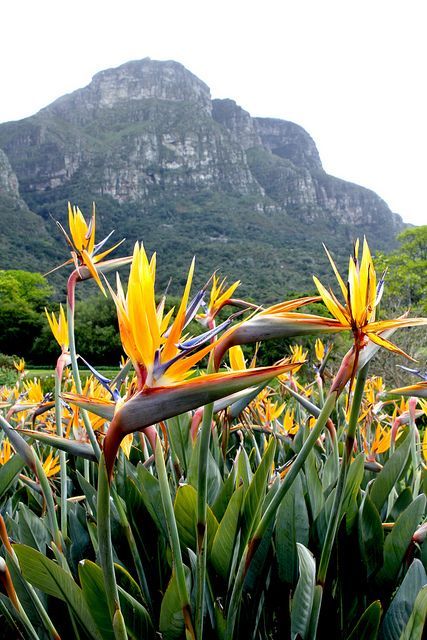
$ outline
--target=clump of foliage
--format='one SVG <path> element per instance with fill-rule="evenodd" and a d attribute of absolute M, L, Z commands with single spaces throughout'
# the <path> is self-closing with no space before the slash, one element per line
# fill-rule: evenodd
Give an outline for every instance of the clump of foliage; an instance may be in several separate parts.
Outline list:
<path fill-rule="evenodd" d="M 39 380 L 28 379 L 23 361 L 16 363 L 17 382 L 0 389 L 0 543 L 0 622 L 9 635 L 30 639 L 71 637 L 116 640 L 163 637 L 167 640 L 317 638 L 422 639 L 427 615 L 427 453 L 425 379 L 400 389 L 387 390 L 372 357 L 382 348 L 404 357 L 389 333 L 401 327 L 427 325 L 425 318 L 379 319 L 375 316 L 384 284 L 377 279 L 367 243 L 359 260 L 356 246 L 345 283 L 331 258 L 341 297 L 314 280 L 319 296 L 292 299 L 264 308 L 237 297 L 237 282 L 229 286 L 216 275 L 191 298 L 194 263 L 183 283 L 183 294 L 171 309 L 155 291 L 156 258 L 137 243 L 132 258 L 106 259 L 111 250 L 95 243 L 95 211 L 89 224 L 78 209 L 69 207 L 69 236 L 75 267 L 69 276 L 65 306 L 46 315 L 57 349 L 54 392 L 47 394 Z M 88 298 L 76 304 L 75 291 L 87 287 L 85 280 L 93 280 L 113 301 L 118 320 L 117 333 L 108 333 L 108 340 L 119 340 L 125 354 L 118 376 L 108 380 L 86 361 L 92 375 L 82 384 L 78 354 L 85 342 L 77 327 L 92 324 L 84 306 L 94 306 L 99 328 L 112 320 L 104 305 Z M 276 362 L 259 366 L 260 348 L 244 353 L 242 346 L 279 338 L 294 339 L 305 335 L 306 344 L 293 343 Z M 127 285 L 108 286 L 101 275 L 131 264 Z M 319 340 L 322 333 L 349 337 L 347 353 L 340 351 L 344 343 Z M 190 335 L 191 320 L 200 322 L 202 329 Z"/>

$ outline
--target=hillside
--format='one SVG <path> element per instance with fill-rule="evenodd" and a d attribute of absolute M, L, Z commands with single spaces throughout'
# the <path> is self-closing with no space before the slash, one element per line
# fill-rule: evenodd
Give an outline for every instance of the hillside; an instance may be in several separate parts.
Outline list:
<path fill-rule="evenodd" d="M 243 278 L 243 293 L 267 301 L 311 286 L 310 273 L 322 274 L 327 268 L 321 244 L 324 240 L 340 260 L 347 256 L 354 237 L 365 233 L 374 248 L 389 249 L 404 223 L 374 192 L 326 174 L 314 141 L 304 129 L 289 121 L 252 117 L 232 100 L 212 100 L 209 87 L 178 63 L 143 59 L 97 73 L 88 86 L 60 98 L 28 119 L 0 124 L 0 147 L 7 156 L 0 156 L 0 218 L 2 225 L 0 268 L 18 267 L 46 271 L 62 261 L 68 252 L 49 215 L 64 221 L 67 199 L 78 204 L 86 212 L 96 200 L 100 227 L 99 236 L 115 227 L 118 238 L 128 237 L 122 253 L 129 252 L 136 238 L 144 241 L 149 250 L 158 251 L 160 284 L 164 284 L 174 275 L 173 288 L 182 282 L 191 257 L 196 254 L 200 281 L 217 268 L 232 279 Z"/>

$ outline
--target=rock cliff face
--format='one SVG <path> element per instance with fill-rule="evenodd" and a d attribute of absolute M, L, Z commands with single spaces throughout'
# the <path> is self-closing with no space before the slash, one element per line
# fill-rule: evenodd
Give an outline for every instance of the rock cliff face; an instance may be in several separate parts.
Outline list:
<path fill-rule="evenodd" d="M 373 246 L 388 246 L 403 223 L 375 193 L 328 175 L 323 169 L 315 143 L 306 131 L 295 123 L 269 118 L 254 118 L 232 100 L 211 100 L 209 87 L 177 62 L 158 62 L 147 58 L 97 73 L 88 86 L 60 98 L 30 118 L 0 125 L 0 144 L 10 161 L 0 154 L 0 188 L 21 197 L 40 219 L 51 213 L 60 219 L 64 217 L 66 199 L 71 199 L 83 205 L 95 200 L 103 207 L 99 222 L 106 227 L 112 222 L 132 238 L 143 236 L 161 252 L 169 256 L 171 246 L 179 247 L 184 256 L 198 249 L 207 256 L 207 270 L 222 265 L 223 271 L 237 271 L 236 255 L 245 269 L 253 270 L 253 292 L 259 286 L 260 266 L 253 264 L 256 254 L 266 268 L 277 262 L 280 289 L 283 247 L 293 247 L 297 240 L 302 246 L 319 241 L 322 230 L 328 234 L 328 243 L 339 252 L 344 251 L 342 242 L 361 232 L 373 236 Z M 292 275 L 282 279 L 292 284 Z"/>
<path fill-rule="evenodd" d="M 19 198 L 19 191 L 18 180 L 16 175 L 13 171 L 9 161 L 7 157 L 4 152 L 0 148 L 0 195 L 8 195 L 12 197 Z"/>

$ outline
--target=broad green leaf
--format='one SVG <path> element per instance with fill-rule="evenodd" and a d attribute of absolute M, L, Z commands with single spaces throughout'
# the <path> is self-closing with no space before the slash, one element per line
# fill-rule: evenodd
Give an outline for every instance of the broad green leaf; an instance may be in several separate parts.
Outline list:
<path fill-rule="evenodd" d="M 4 638 L 23 638 L 20 627 L 18 625 L 18 615 L 16 611 L 11 603 L 10 599 L 4 595 L 5 594 L 0 593 L 0 612 L 2 620 L 2 634 Z M 13 632 L 10 630 L 13 630 L 14 635 L 8 635 Z M 5 625 L 8 625 L 8 629 L 5 628 Z"/>
<path fill-rule="evenodd" d="M 95 488 L 89 483 L 79 471 L 77 471 L 77 479 L 81 488 L 92 511 L 96 518 L 97 506 L 97 492 Z"/>
<path fill-rule="evenodd" d="M 266 574 L 266 564 L 272 544 L 274 525 L 274 520 L 273 518 L 257 547 L 251 561 L 244 583 L 244 589 L 250 592 L 258 587 L 260 580 L 265 580 Z"/>
<path fill-rule="evenodd" d="M 413 500 L 412 490 L 408 487 L 404 487 L 406 488 L 400 493 L 393 506 L 388 517 L 388 521 L 394 522 L 398 519 L 399 515 L 410 505 Z"/>
<path fill-rule="evenodd" d="M 218 528 L 213 541 L 210 560 L 217 573 L 224 579 L 228 578 L 233 555 L 234 547 L 239 521 L 240 512 L 243 496 L 243 486 L 239 486 L 235 491 L 230 500 L 227 508 Z"/>
<path fill-rule="evenodd" d="M 102 635 L 102 639 L 113 640 L 114 636 L 113 629 L 108 611 L 108 603 L 106 598 L 102 570 L 100 567 L 91 561 L 85 560 L 79 564 L 79 577 L 82 584 L 83 595 L 88 605 Z M 120 603 L 127 630 L 130 638 L 137 640 L 141 638 L 147 638 L 153 636 L 151 620 L 148 613 L 141 603 L 120 586 L 118 587 Z"/>
<path fill-rule="evenodd" d="M 34 586 L 47 594 L 58 598 L 66 602 L 71 611 L 90 638 L 101 640 L 102 638 L 95 624 L 94 620 L 83 596 L 82 591 L 74 581 L 73 577 L 54 562 L 39 552 L 29 547 L 16 543 L 13 547 L 19 561 L 23 576 L 27 580 Z"/>
<path fill-rule="evenodd" d="M 43 624 L 37 609 L 34 605 L 34 600 L 30 591 L 32 588 L 28 581 L 24 579 L 21 572 L 18 568 L 17 563 L 12 561 L 11 557 L 6 557 L 6 563 L 9 570 L 14 587 L 20 602 L 32 624 L 40 632 L 44 631 Z M 47 596 L 44 594 L 40 594 L 41 600 L 47 601 Z M 1 631 L 2 631 L 0 623 L 0 637 L 2 637 Z"/>
<path fill-rule="evenodd" d="M 372 603 L 365 611 L 362 615 L 357 624 L 346 640 L 376 640 L 378 633 L 379 626 L 381 618 L 382 610 L 381 604 L 379 600 Z"/>
<path fill-rule="evenodd" d="M 277 513 L 275 533 L 276 553 L 278 565 L 279 576 L 282 581 L 292 584 L 296 582 L 298 574 L 298 561 L 297 542 L 307 546 L 309 539 L 309 519 L 305 501 L 301 474 L 298 474 L 293 484 L 283 499 L 278 509 Z"/>
<path fill-rule="evenodd" d="M 338 474 L 337 462 L 334 455 L 329 455 L 326 460 L 324 466 L 321 480 L 322 484 L 323 491 L 325 492 L 331 487 L 335 486 L 337 480 Z"/>
<path fill-rule="evenodd" d="M 46 553 L 46 547 L 51 541 L 51 535 L 45 524 L 44 519 L 38 516 L 21 502 L 18 509 L 19 517 L 18 526 L 20 542 L 37 550 L 44 554 Z"/>
<path fill-rule="evenodd" d="M 392 582 L 395 580 L 412 538 L 412 536 L 425 512 L 426 498 L 424 495 L 419 495 L 403 512 L 399 517 L 390 533 L 386 537 L 384 545 L 384 563 L 382 568 L 378 575 L 379 582 Z"/>
<path fill-rule="evenodd" d="M 236 480 L 237 484 L 242 483 L 246 492 L 252 479 L 253 474 L 250 465 L 249 459 L 247 454 L 244 448 L 241 448 L 238 453 L 237 462 L 237 476 Z"/>
<path fill-rule="evenodd" d="M 236 471 L 237 465 L 233 463 L 233 465 L 228 476 L 224 482 L 218 495 L 215 501 L 212 506 L 212 510 L 216 518 L 220 522 L 227 508 L 229 502 L 233 494 L 235 489 Z"/>
<path fill-rule="evenodd" d="M 79 563 L 78 572 L 84 599 L 102 636 L 103 640 L 114 640 L 114 634 L 110 616 L 108 610 L 108 602 L 105 592 L 104 581 L 102 571 L 96 564 L 88 560 L 84 560 Z"/>
<path fill-rule="evenodd" d="M 42 443 L 51 446 L 56 449 L 58 449 L 75 456 L 87 459 L 91 461 L 97 461 L 92 445 L 68 438 L 61 437 L 53 434 L 27 429 L 20 429 L 21 433 Z"/>
<path fill-rule="evenodd" d="M 91 539 L 88 530 L 88 525 L 86 521 L 86 513 L 83 507 L 78 504 L 68 506 L 68 529 L 70 540 L 72 541 L 69 550 L 70 560 L 73 567 L 77 567 L 79 561 L 92 554 L 92 548 Z"/>
<path fill-rule="evenodd" d="M 207 501 L 209 505 L 213 504 L 219 493 L 223 484 L 220 472 L 217 464 L 210 450 L 208 454 L 207 483 Z M 193 449 L 187 479 L 189 484 L 191 484 L 197 491 L 198 481 L 199 449 L 200 447 L 200 439 L 199 437 Z"/>
<path fill-rule="evenodd" d="M 175 574 L 173 573 L 163 597 L 160 610 L 159 629 L 164 640 L 181 640 L 184 636 L 184 621 Z"/>
<path fill-rule="evenodd" d="M 381 567 L 383 560 L 384 535 L 381 520 L 379 514 L 368 493 L 365 493 L 362 503 L 359 510 L 358 527 L 358 532 L 359 548 L 362 559 L 366 567 L 368 577 Z"/>
<path fill-rule="evenodd" d="M 179 487 L 177 491 L 174 506 L 174 510 L 181 544 L 195 551 L 196 549 L 197 508 L 197 493 L 193 486 L 188 484 Z M 218 528 L 218 522 L 209 506 L 207 512 L 207 542 L 208 556 L 210 553 L 213 541 Z"/>
<path fill-rule="evenodd" d="M 167 424 L 170 437 L 170 442 L 179 461 L 184 474 L 188 468 L 189 453 L 190 453 L 192 446 L 190 432 L 191 418 L 190 414 L 186 413 L 168 419 Z"/>
<path fill-rule="evenodd" d="M 324 499 L 322 485 L 319 476 L 319 470 L 317 464 L 317 458 L 315 452 L 312 451 L 308 457 L 304 468 L 306 476 L 308 493 L 311 512 L 313 520 L 315 520 L 319 514 L 324 504 Z"/>
<path fill-rule="evenodd" d="M 19 474 L 25 465 L 25 461 L 18 454 L 14 454 L 4 465 L 0 466 L 0 498 L 4 495 L 18 477 Z"/>
<path fill-rule="evenodd" d="M 120 605 L 125 622 L 127 631 L 130 639 L 136 640 L 152 638 L 154 634 L 152 622 L 148 612 L 143 605 L 130 594 L 121 587 L 119 585 L 118 589 Z"/>
<path fill-rule="evenodd" d="M 270 438 L 268 446 L 245 494 L 242 507 L 243 517 L 243 540 L 248 539 L 257 523 L 258 518 L 261 511 L 263 501 L 267 492 L 268 484 L 268 480 L 274 459 L 276 444 L 274 438 Z"/>
<path fill-rule="evenodd" d="M 297 547 L 299 563 L 299 578 L 292 601 L 291 610 L 291 638 L 294 640 L 299 637 L 305 639 L 308 630 L 313 602 L 315 585 L 316 564 L 313 554 L 303 545 L 297 542 Z"/>
<path fill-rule="evenodd" d="M 423 586 L 427 584 L 427 574 L 421 562 L 416 558 L 412 563 L 407 572 L 384 617 L 380 631 L 380 640 L 399 640 L 408 622 L 415 603 L 416 598 Z"/>
<path fill-rule="evenodd" d="M 427 584 L 419 592 L 415 601 L 414 607 L 405 629 L 400 638 L 400 640 L 421 640 L 425 637 L 424 632 L 426 626 L 427 612 Z"/>
<path fill-rule="evenodd" d="M 140 587 L 136 581 L 125 567 L 121 564 L 115 563 L 115 567 L 116 579 L 118 586 L 120 587 L 136 600 L 142 602 L 144 598 Z"/>
<path fill-rule="evenodd" d="M 162 502 L 159 484 L 158 480 L 140 463 L 137 468 L 137 472 L 139 481 L 138 488 L 141 494 L 145 506 L 162 535 L 166 538 L 168 537 L 167 528 Z"/>
<path fill-rule="evenodd" d="M 226 620 L 223 609 L 219 605 L 216 601 L 214 604 L 214 610 L 215 628 L 216 636 L 218 640 L 226 640 Z"/>
<path fill-rule="evenodd" d="M 379 513 L 381 513 L 382 508 L 392 490 L 400 476 L 405 466 L 409 453 L 411 441 L 410 435 L 408 430 L 408 434 L 400 441 L 400 445 L 396 451 L 392 454 L 385 464 L 383 468 L 371 485 L 370 496 Z"/>
<path fill-rule="evenodd" d="M 349 534 L 357 517 L 358 511 L 358 497 L 360 488 L 364 475 L 364 454 L 360 453 L 353 461 L 350 465 L 346 481 L 341 511 L 341 515 L 346 517 L 346 528 L 347 532 Z"/>

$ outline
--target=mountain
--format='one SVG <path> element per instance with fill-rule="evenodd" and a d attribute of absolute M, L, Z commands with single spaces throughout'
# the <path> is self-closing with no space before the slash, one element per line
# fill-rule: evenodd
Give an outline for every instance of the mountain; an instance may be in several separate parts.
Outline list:
<path fill-rule="evenodd" d="M 311 288 L 310 273 L 322 274 L 329 269 L 320 243 L 324 240 L 342 262 L 356 236 L 366 234 L 374 249 L 386 249 L 393 245 L 395 236 L 403 227 L 403 223 L 374 192 L 325 173 L 314 141 L 304 129 L 292 122 L 268 118 L 254 118 L 232 100 L 212 100 L 208 86 L 176 61 L 159 62 L 147 58 L 97 73 L 88 86 L 62 97 L 29 118 L 0 125 L 0 216 L 3 234 L 0 268 L 10 268 L 18 263 L 23 267 L 46 271 L 65 259 L 67 251 L 50 217 L 64 221 L 68 199 L 89 214 L 92 201 L 96 202 L 100 229 L 98 237 L 115 227 L 118 237 L 128 237 L 125 249 L 129 252 L 135 239 L 143 239 L 149 250 L 158 250 L 161 285 L 174 275 L 173 287 L 181 284 L 192 256 L 197 255 L 200 280 L 208 276 L 215 268 L 231 278 L 243 280 L 242 292 L 268 302 L 291 291 Z"/>

